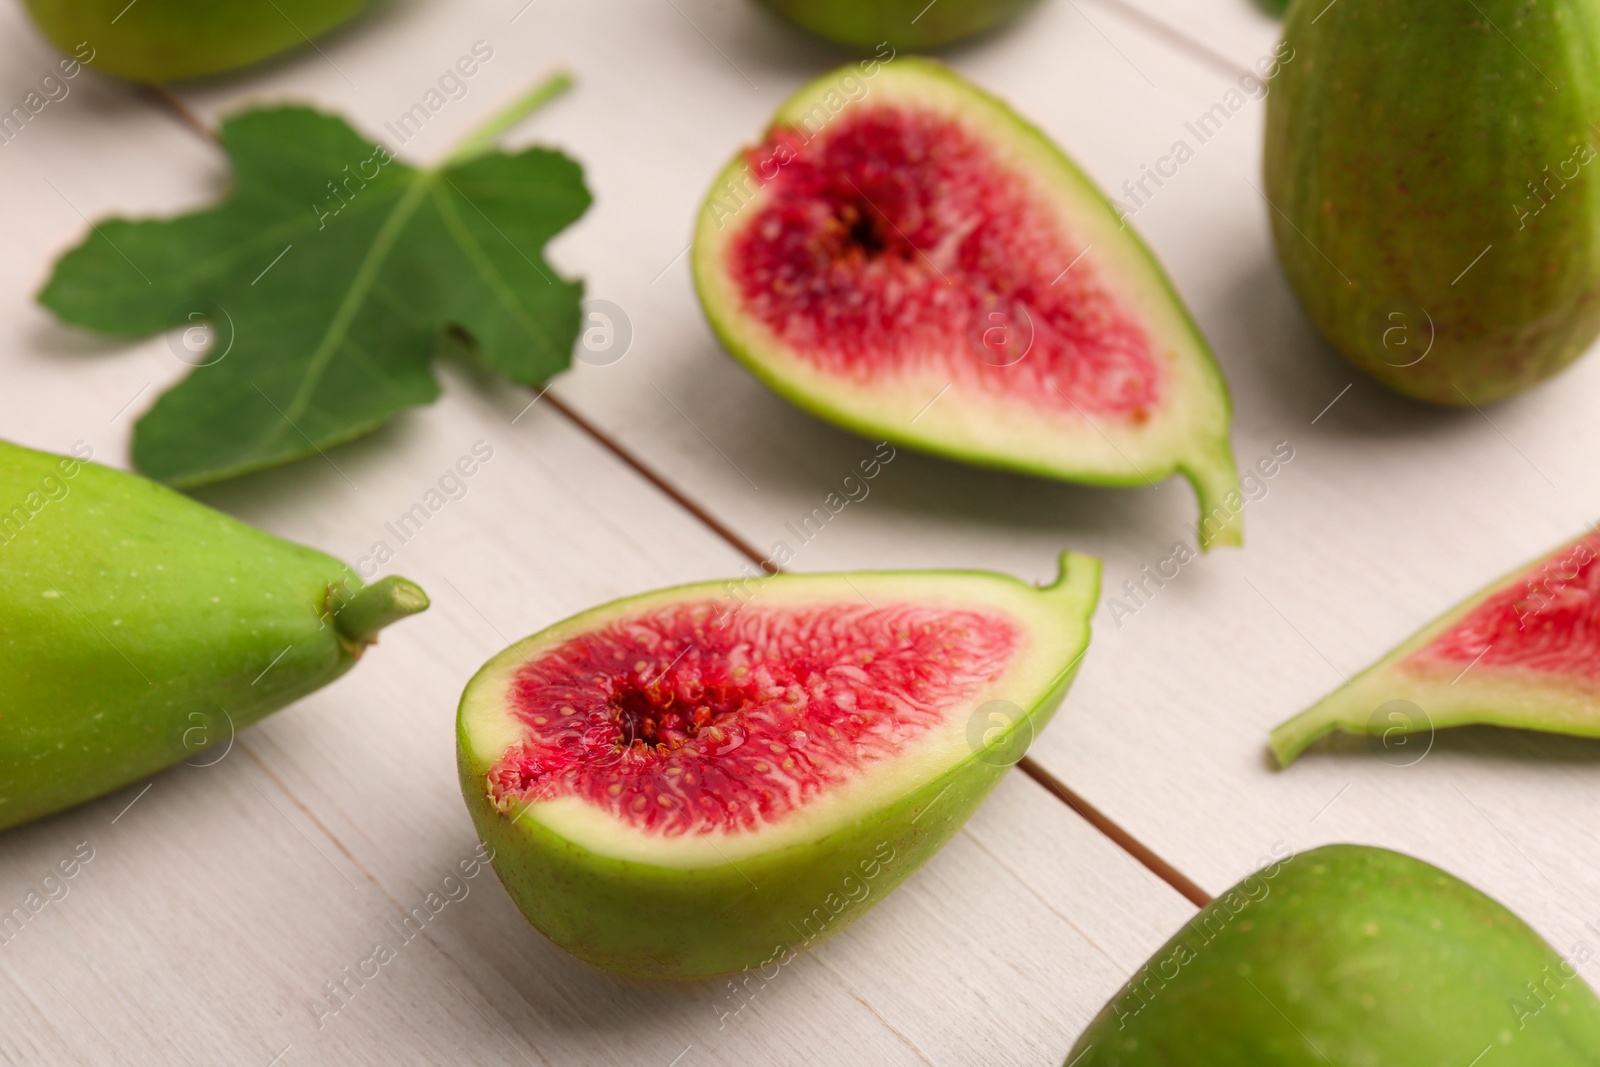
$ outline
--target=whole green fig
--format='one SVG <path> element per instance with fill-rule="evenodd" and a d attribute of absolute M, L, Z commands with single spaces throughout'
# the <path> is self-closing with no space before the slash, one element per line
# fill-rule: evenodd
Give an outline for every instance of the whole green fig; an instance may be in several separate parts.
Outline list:
<path fill-rule="evenodd" d="M 1411 857 L 1372 847 L 1333 844 L 1298 855 L 1275 847 L 1276 861 L 1219 896 L 1152 957 L 1099 1013 L 1067 1057 L 1073 1067 L 1352 1067 L 1516 1064 L 1520 1067 L 1581 1067 L 1600 1059 L 1600 1002 L 1578 972 L 1598 948 L 1581 940 L 1563 957 L 1502 905 L 1446 872 Z"/>
<path fill-rule="evenodd" d="M 1429 0 L 1367 0 L 1330 4 L 1324 1 L 1292 5 L 1284 33 L 1293 55 L 1273 84 L 1266 115 L 1265 186 L 1277 251 L 1290 282 L 1313 321 L 1349 360 L 1401 393 L 1443 405 L 1479 404 L 1518 393 L 1558 372 L 1581 354 L 1600 332 L 1600 200 L 1594 119 L 1600 115 L 1600 5 L 1592 0 L 1478 0 L 1468 4 Z"/>
<path fill-rule="evenodd" d="M 365 0 L 135 0 L 23 0 L 36 23 L 61 50 L 83 56 L 80 45 L 93 53 L 92 67 L 136 82 L 159 83 L 235 69 L 309 42 L 311 38 L 353 17 L 365 4 Z"/>
<path fill-rule="evenodd" d="M 347 672 L 383 626 L 426 608 L 428 599 L 416 585 L 392 576 L 367 587 L 339 560 L 264 533 L 146 479 L 87 462 L 87 449 L 65 458 L 0 442 L 0 830 L 97 797 L 180 761 L 216 762 L 216 747 L 232 743 L 233 733 Z"/>
<path fill-rule="evenodd" d="M 929 0 L 759 0 L 766 7 L 819 36 L 857 49 L 886 45 L 896 49 L 919 50 L 934 48 L 998 27 L 1038 1 L 1034 0 Z"/>

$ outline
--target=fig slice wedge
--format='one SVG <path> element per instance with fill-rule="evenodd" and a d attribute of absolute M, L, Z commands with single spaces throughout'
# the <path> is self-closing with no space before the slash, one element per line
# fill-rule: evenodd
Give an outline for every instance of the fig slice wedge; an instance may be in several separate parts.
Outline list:
<path fill-rule="evenodd" d="M 1484 724 L 1600 738 L 1600 532 L 1591 531 L 1482 589 L 1435 620 L 1336 692 L 1272 730 L 1270 748 L 1285 767 L 1315 741 L 1335 731 L 1380 737 L 1389 753 L 1425 752 L 1416 738 L 1443 727 Z"/>
<path fill-rule="evenodd" d="M 1086 649 L 1101 574 L 1097 559 L 1067 553 L 1057 582 L 1042 589 L 1006 576 L 978 571 L 880 572 L 782 576 L 687 585 L 615 601 L 566 620 L 511 646 L 488 662 L 466 687 L 458 714 L 458 763 L 465 800 L 502 882 L 531 923 L 568 952 L 599 967 L 641 978 L 694 979 L 785 962 L 796 952 L 842 929 L 909 876 L 956 832 L 1054 714 Z"/>
<path fill-rule="evenodd" d="M 968 462 L 1096 485 L 1138 487 L 1181 472 L 1200 496 L 1199 544 L 1240 544 L 1242 507 L 1229 440 L 1230 403 L 1225 381 L 1203 337 L 1149 250 L 1101 192 L 1049 138 L 1002 102 L 933 60 L 899 58 L 841 68 L 800 89 L 780 107 L 760 144 L 741 150 L 718 176 L 700 213 L 693 244 L 693 273 L 705 313 L 724 346 L 768 386 L 811 413 L 862 434 Z"/>

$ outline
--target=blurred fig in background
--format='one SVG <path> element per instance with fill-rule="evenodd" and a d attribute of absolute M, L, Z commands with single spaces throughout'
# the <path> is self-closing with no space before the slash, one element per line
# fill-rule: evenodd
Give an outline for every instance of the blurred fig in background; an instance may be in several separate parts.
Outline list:
<path fill-rule="evenodd" d="M 236 69 L 306 43 L 313 37 L 349 20 L 365 6 L 365 0 L 134 0 L 23 0 L 37 25 L 59 48 L 96 69 L 142 83 L 159 83 Z"/>
<path fill-rule="evenodd" d="M 934 48 L 995 28 L 1034 4 L 1035 0 L 904 0 L 758 0 L 764 6 L 817 35 L 847 46 L 870 49 L 884 43 L 895 49 L 920 50 Z"/>

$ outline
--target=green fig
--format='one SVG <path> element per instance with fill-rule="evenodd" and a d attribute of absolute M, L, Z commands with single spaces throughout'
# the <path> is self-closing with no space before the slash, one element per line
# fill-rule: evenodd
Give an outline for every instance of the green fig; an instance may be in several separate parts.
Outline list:
<path fill-rule="evenodd" d="M 266 534 L 143 478 L 87 462 L 86 447 L 65 458 L 0 442 L 0 830 L 90 800 L 220 744 L 231 744 L 233 733 L 347 672 L 383 626 L 427 607 L 426 595 L 410 582 L 392 576 L 367 587 L 337 559 Z"/>
<path fill-rule="evenodd" d="M 1053 715 L 1087 646 L 1099 579 L 1098 561 L 1068 553 L 1058 582 L 1045 589 L 984 572 L 914 572 L 776 576 L 678 587 L 605 604 L 520 641 L 490 660 L 468 684 L 458 711 L 458 759 L 464 798 L 504 886 L 532 924 L 567 951 L 602 968 L 641 978 L 691 979 L 786 963 L 796 952 L 840 931 L 899 884 L 950 839 Z"/>
<path fill-rule="evenodd" d="M 1348 683 L 1271 731 L 1270 747 L 1281 765 L 1287 766 L 1311 744 L 1334 731 L 1373 737 L 1387 762 L 1410 764 L 1428 754 L 1435 729 L 1476 723 L 1600 738 L 1600 572 L 1600 533 L 1591 531 L 1490 584 L 1436 619 Z"/>
<path fill-rule="evenodd" d="M 1479 404 L 1514 395 L 1555 374 L 1583 353 L 1600 332 L 1600 183 L 1595 180 L 1596 115 L 1600 113 L 1600 4 L 1587 0 L 1478 0 L 1472 3 L 1384 0 L 1331 4 L 1324 1 L 1291 6 L 1284 41 L 1293 51 L 1266 100 L 1265 189 L 1277 252 L 1291 284 L 1314 323 L 1350 361 L 1402 394 L 1443 405 Z"/>
<path fill-rule="evenodd" d="M 1363 846 L 1335 845 L 1280 859 L 1239 883 L 1205 908 L 1149 960 L 1095 1018 L 1067 1058 L 1072 1067 L 1375 1067 L 1460 1067 L 1514 1064 L 1520 1067 L 1590 1067 L 1600 1055 L 1600 1001 L 1576 971 L 1597 949 L 1581 941 L 1563 958 L 1500 903 L 1438 868 L 1395 852 Z"/>
<path fill-rule="evenodd" d="M 1201 547 L 1242 543 L 1242 505 L 1230 442 L 1231 404 L 1226 383 L 1203 336 L 1148 249 L 1100 191 L 1043 133 L 1002 102 L 936 61 L 905 56 L 891 63 L 866 60 L 831 71 L 797 90 L 778 110 L 759 145 L 740 150 L 717 177 L 701 209 L 690 258 L 706 319 L 728 351 L 768 386 L 811 413 L 866 436 L 972 463 L 1095 485 L 1145 486 L 1177 473 L 1189 479 L 1199 499 Z"/>
<path fill-rule="evenodd" d="M 365 4 L 365 0 L 92 0 L 22 0 L 39 27 L 59 48 L 105 72 L 142 83 L 160 83 L 235 69 L 298 46 L 353 17 Z"/>
<path fill-rule="evenodd" d="M 856 48 L 870 48 L 885 44 L 895 49 L 928 50 L 996 28 L 1035 4 L 1039 0 L 938 0 L 937 4 L 923 0 L 759 0 L 764 6 L 811 32 L 837 43 Z"/>

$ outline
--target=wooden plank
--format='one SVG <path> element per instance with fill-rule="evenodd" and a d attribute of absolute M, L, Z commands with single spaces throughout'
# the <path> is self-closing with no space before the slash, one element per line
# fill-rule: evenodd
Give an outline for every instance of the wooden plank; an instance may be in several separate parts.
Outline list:
<path fill-rule="evenodd" d="M 82 808 L 0 836 L 0 918 L 24 909 L 0 944 L 0 1059 L 18 1062 L 291 1063 L 397 1060 L 436 1063 L 787 1063 L 796 1057 L 893 1063 L 1053 1062 L 1116 985 L 1193 909 L 1031 781 L 1014 774 L 951 847 L 852 932 L 789 964 L 771 981 L 667 987 L 617 981 L 575 963 L 529 928 L 488 873 L 462 874 L 477 846 L 454 778 L 453 709 L 463 682 L 482 660 L 508 641 L 613 595 L 736 571 L 741 557 L 562 417 L 524 392 L 447 370 L 445 399 L 323 459 L 205 490 L 202 498 L 247 520 L 354 560 L 385 538 L 397 552 L 387 568 L 419 580 L 435 597 L 432 611 L 390 631 L 352 675 L 239 736 L 213 766 L 183 766 Z M 219 186 L 213 149 L 117 87 L 84 80 L 61 109 L 0 150 L 0 180 L 14 237 L 0 268 L 0 354 L 9 387 L 0 396 L 0 425 L 10 440 L 59 450 L 87 440 L 104 461 L 123 464 L 130 419 L 184 369 L 162 338 L 128 346 L 89 339 L 57 325 L 28 301 L 53 254 L 80 237 L 85 216 L 177 210 Z M 401 544 L 386 527 L 479 440 L 495 450 L 461 494 Z M 12 74 L 50 63 L 13 8 L 0 15 L 0 87 L 15 92 Z M 380 942 L 395 958 L 373 963 Z M 46 178 L 66 195 L 41 195 Z"/>
<path fill-rule="evenodd" d="M 1477 584 L 1576 532 L 1600 506 L 1600 489 L 1585 472 L 1600 433 L 1591 417 L 1600 365 L 1588 361 L 1534 394 L 1483 413 L 1422 411 L 1357 377 L 1310 329 L 1275 265 L 1259 183 L 1261 105 L 1251 101 L 1135 214 L 1216 348 L 1236 396 L 1238 457 L 1253 465 L 1283 443 L 1295 452 L 1246 508 L 1249 548 L 1189 564 L 1119 628 L 1106 610 L 1069 711 L 1035 745 L 1038 762 L 1212 892 L 1243 876 L 1279 839 L 1299 848 L 1337 839 L 1389 844 L 1445 865 L 1499 895 L 1560 945 L 1579 936 L 1600 880 L 1582 861 L 1583 814 L 1594 799 L 1590 743 L 1483 732 L 1443 736 L 1422 764 L 1399 769 L 1367 754 L 1315 756 L 1285 774 L 1268 769 L 1264 733 Z M 579 367 L 556 392 L 761 549 L 788 538 L 798 569 L 976 564 L 1043 579 L 1064 544 L 1103 556 L 1114 595 L 1192 534 L 1194 500 L 1180 482 L 1144 490 L 1098 491 L 979 471 L 901 452 L 870 491 L 802 545 L 785 526 L 810 513 L 873 446 L 816 422 L 769 394 L 723 356 L 701 322 L 680 258 L 695 203 L 729 147 L 751 137 L 780 95 L 816 68 L 804 44 L 774 45 L 763 22 L 690 4 L 709 41 L 669 18 L 645 17 L 649 48 L 567 10 L 551 13 L 527 45 L 530 67 L 563 54 L 588 85 L 537 122 L 540 136 L 571 147 L 588 162 L 602 205 L 560 248 L 634 321 L 635 349 L 618 364 Z M 1090 13 L 1104 36 L 1086 29 L 1071 5 L 1045 4 L 1020 32 L 960 52 L 960 67 L 1015 101 L 1114 191 L 1186 136 L 1184 124 L 1221 101 L 1236 81 L 1107 7 Z M 602 59 L 629 72 L 608 80 Z M 651 85 L 642 104 L 626 94 Z"/>

